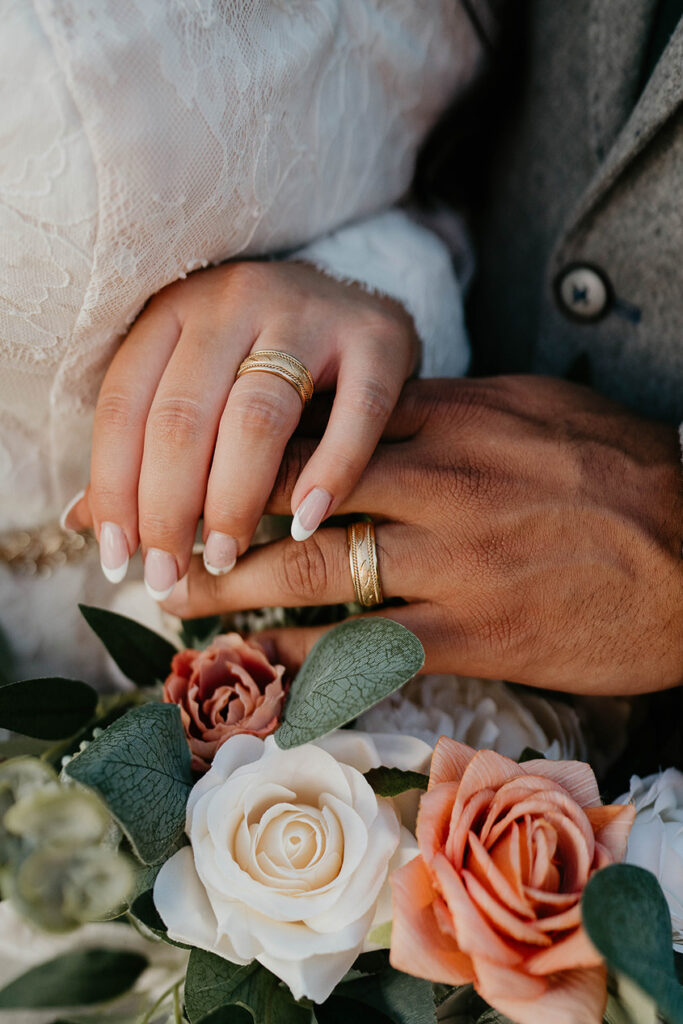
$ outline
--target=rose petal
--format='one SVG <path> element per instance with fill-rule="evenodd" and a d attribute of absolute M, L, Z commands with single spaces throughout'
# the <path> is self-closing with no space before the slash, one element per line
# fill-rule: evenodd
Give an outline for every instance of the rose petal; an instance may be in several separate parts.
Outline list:
<path fill-rule="evenodd" d="M 317 1003 L 323 1003 L 350 968 L 361 951 L 361 945 L 357 944 L 353 948 L 339 953 L 313 956 L 302 959 L 291 960 L 277 957 L 269 953 L 260 954 L 257 959 L 260 963 L 287 984 L 295 1000 L 307 998 Z"/>
<path fill-rule="evenodd" d="M 504 901 L 512 911 L 524 917 L 534 918 L 534 910 L 530 904 L 509 881 L 489 855 L 475 833 L 470 832 L 468 843 L 467 867 L 478 880 L 500 900 Z"/>
<path fill-rule="evenodd" d="M 516 941 L 535 945 L 546 946 L 550 945 L 551 939 L 537 929 L 535 925 L 521 919 L 499 903 L 471 872 L 463 869 L 461 876 L 469 897 L 478 908 L 495 927 L 498 932 Z"/>
<path fill-rule="evenodd" d="M 499 973 L 497 964 L 488 964 L 482 959 L 477 965 L 477 991 L 498 1010 L 519 1024 L 601 1024 L 607 998 L 605 968 L 582 969 L 562 972 L 554 977 L 544 992 L 528 1000 L 512 998 L 506 990 L 505 981 Z M 493 998 L 489 993 L 494 989 L 501 992 Z"/>
<path fill-rule="evenodd" d="M 556 942 L 548 949 L 532 955 L 526 962 L 525 967 L 530 974 L 537 975 L 546 975 L 578 968 L 589 968 L 602 966 L 604 961 L 590 941 L 583 927 L 578 927 L 573 933 L 563 940 Z"/>
<path fill-rule="evenodd" d="M 490 804 L 495 794 L 493 790 L 486 789 L 475 794 L 466 802 L 465 806 L 457 811 L 454 803 L 451 813 L 448 837 L 444 851 L 447 858 L 457 871 L 462 867 L 469 836 L 475 824 Z M 423 801 L 431 795 L 427 794 Z"/>
<path fill-rule="evenodd" d="M 539 929 L 545 932 L 557 931 L 565 931 L 576 928 L 581 924 L 581 918 L 580 901 L 576 899 L 573 905 L 558 912 L 539 919 L 538 924 Z"/>
<path fill-rule="evenodd" d="M 474 749 L 464 744 L 443 735 L 437 743 L 432 757 L 429 788 L 445 782 L 454 782 L 459 783 L 466 768 L 476 753 Z"/>
<path fill-rule="evenodd" d="M 555 761 L 547 759 L 523 762 L 519 767 L 526 774 L 544 777 L 560 785 L 583 808 L 599 806 L 601 802 L 599 790 L 593 770 L 587 763 L 578 761 Z"/>
<path fill-rule="evenodd" d="M 437 854 L 431 866 L 441 893 L 453 918 L 459 949 L 473 957 L 480 954 L 508 966 L 518 964 L 523 958 L 520 952 L 503 940 L 489 923 L 484 914 L 479 910 L 470 897 L 461 878 L 442 854 Z"/>
<path fill-rule="evenodd" d="M 505 967 L 482 956 L 477 956 L 472 958 L 475 975 L 475 988 L 490 1005 L 498 1008 L 502 999 L 506 998 L 518 1002 L 532 1001 L 543 995 L 548 989 L 548 982 L 546 978 L 528 976 L 523 968 Z M 541 1018 L 536 1018 L 533 1024 L 540 1024 Z"/>
<path fill-rule="evenodd" d="M 585 813 L 594 830 L 596 841 L 608 851 L 615 863 L 621 862 L 626 854 L 628 839 L 636 814 L 635 808 L 633 804 L 621 805 L 615 804 L 586 809 Z"/>
<path fill-rule="evenodd" d="M 379 926 L 392 923 L 392 897 L 391 878 L 392 874 L 412 861 L 419 853 L 414 835 L 402 826 L 400 832 L 399 846 L 389 861 L 386 878 L 383 884 L 375 906 L 374 916 L 369 931 L 371 932 Z M 363 947 L 363 952 L 384 948 L 369 940 L 367 935 Z"/>
<path fill-rule="evenodd" d="M 470 798 L 481 790 L 488 789 L 497 790 L 507 782 L 519 778 L 521 773 L 519 764 L 490 750 L 482 750 L 475 753 L 465 768 L 461 776 L 456 805 L 453 813 L 458 814 Z"/>
<path fill-rule="evenodd" d="M 191 849 L 185 846 L 170 858 L 161 868 L 155 880 L 153 895 L 155 906 L 166 926 L 171 939 L 215 953 L 235 963 L 246 964 L 250 960 L 239 957 L 229 938 L 218 933 L 217 922 L 203 886 L 197 874 Z"/>
<path fill-rule="evenodd" d="M 343 926 L 368 910 L 374 915 L 375 905 L 387 878 L 389 862 L 398 848 L 400 839 L 400 826 L 389 801 L 380 800 L 377 817 L 367 834 L 367 852 L 362 861 L 345 884 L 341 883 L 334 888 L 338 893 L 338 901 L 306 917 L 306 923 L 316 931 L 327 932 Z"/>
<path fill-rule="evenodd" d="M 542 818 L 553 826 L 557 834 L 563 868 L 563 886 L 571 892 L 580 889 L 586 884 L 593 859 L 595 843 L 593 831 L 582 809 L 564 792 L 555 789 L 534 793 L 512 806 L 505 816 L 496 822 L 484 841 L 484 827 L 479 834 L 487 846 L 494 843 L 515 820 L 523 817 Z"/>
<path fill-rule="evenodd" d="M 391 879 L 393 894 L 393 921 L 390 960 L 393 967 L 406 973 L 440 983 L 457 985 L 469 983 L 474 979 L 470 958 L 461 952 L 451 938 L 444 935 L 438 925 L 433 909 L 435 894 L 428 871 L 421 857 L 417 857 L 405 866 L 392 874 Z"/>
<path fill-rule="evenodd" d="M 427 863 L 431 862 L 436 853 L 443 849 L 447 841 L 452 812 L 458 789 L 457 783 L 442 783 L 432 788 L 421 798 L 416 831 L 417 839 L 421 854 Z"/>

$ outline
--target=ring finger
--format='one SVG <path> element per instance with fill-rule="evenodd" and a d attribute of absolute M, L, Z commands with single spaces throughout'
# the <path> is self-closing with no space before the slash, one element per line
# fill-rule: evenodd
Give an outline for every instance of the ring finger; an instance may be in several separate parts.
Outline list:
<path fill-rule="evenodd" d="M 297 607 L 340 603 L 354 600 L 354 588 L 349 559 L 346 529 L 331 527 L 319 531 L 305 542 L 295 542 L 291 538 L 254 548 L 245 555 L 230 574 L 220 577 L 209 576 L 202 569 L 201 559 L 194 558 L 187 576 L 179 583 L 164 606 L 171 613 L 188 618 L 259 607 Z M 420 596 L 422 576 L 412 571 L 413 560 L 406 556 L 416 541 L 414 528 L 387 522 L 376 527 L 377 562 L 384 598 L 400 597 L 410 600 Z"/>
<path fill-rule="evenodd" d="M 239 554 L 246 550 L 276 479 L 286 446 L 298 423 L 302 412 L 302 398 L 293 384 L 271 372 L 261 370 L 239 377 L 231 389 L 220 423 L 206 495 L 204 510 L 205 567 L 213 576 L 220 576 L 232 569 Z M 295 342 L 289 342 L 279 334 L 274 339 L 265 331 L 254 346 L 251 355 L 268 350 L 288 353 L 304 364 L 314 379 L 318 379 L 322 368 L 316 361 L 314 353 L 298 353 Z"/>

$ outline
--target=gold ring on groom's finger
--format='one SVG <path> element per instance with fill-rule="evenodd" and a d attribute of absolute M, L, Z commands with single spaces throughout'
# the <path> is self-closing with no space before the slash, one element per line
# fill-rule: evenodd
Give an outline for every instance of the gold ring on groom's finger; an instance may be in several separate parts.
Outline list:
<path fill-rule="evenodd" d="M 347 528 L 347 536 L 350 566 L 356 600 L 364 607 L 371 607 L 382 603 L 383 597 L 379 574 L 374 525 L 371 521 L 359 521 L 350 524 Z"/>
<path fill-rule="evenodd" d="M 263 350 L 253 352 L 244 359 L 237 372 L 236 379 L 247 373 L 254 372 L 264 372 L 271 373 L 287 381 L 298 392 L 304 409 L 314 394 L 314 382 L 310 373 L 303 363 L 289 353 L 278 350 Z"/>

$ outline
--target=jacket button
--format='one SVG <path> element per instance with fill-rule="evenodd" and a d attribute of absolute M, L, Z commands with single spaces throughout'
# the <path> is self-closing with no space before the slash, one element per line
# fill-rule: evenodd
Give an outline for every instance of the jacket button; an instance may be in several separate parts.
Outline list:
<path fill-rule="evenodd" d="M 588 322 L 600 319 L 608 310 L 612 301 L 612 290 L 608 279 L 600 269 L 588 264 L 571 264 L 563 269 L 558 275 L 555 281 L 555 292 L 557 301 L 562 311 L 569 317 L 579 321 Z"/>

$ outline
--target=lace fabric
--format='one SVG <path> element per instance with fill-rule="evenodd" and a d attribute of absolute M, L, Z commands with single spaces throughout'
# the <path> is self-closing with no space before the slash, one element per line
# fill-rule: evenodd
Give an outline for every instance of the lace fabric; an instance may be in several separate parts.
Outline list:
<path fill-rule="evenodd" d="M 87 478 L 91 421 L 99 385 L 118 343 L 149 297 L 167 284 L 200 267 L 230 259 L 291 252 L 351 222 L 368 224 L 402 197 L 410 184 L 418 145 L 448 102 L 476 73 L 482 52 L 461 3 L 443 0 L 0 0 L 0 451 L 0 529 L 30 527 L 54 518 Z M 413 308 L 437 307 L 448 257 L 433 250 L 436 278 L 427 267 L 407 274 L 411 245 L 407 240 L 402 260 L 394 261 L 394 284 L 384 275 L 379 285 L 400 299 L 403 279 Z M 348 247 L 343 247 L 340 276 L 348 275 Z M 324 267 L 334 273 L 335 254 L 325 251 Z M 463 333 L 438 344 L 466 345 Z"/>

